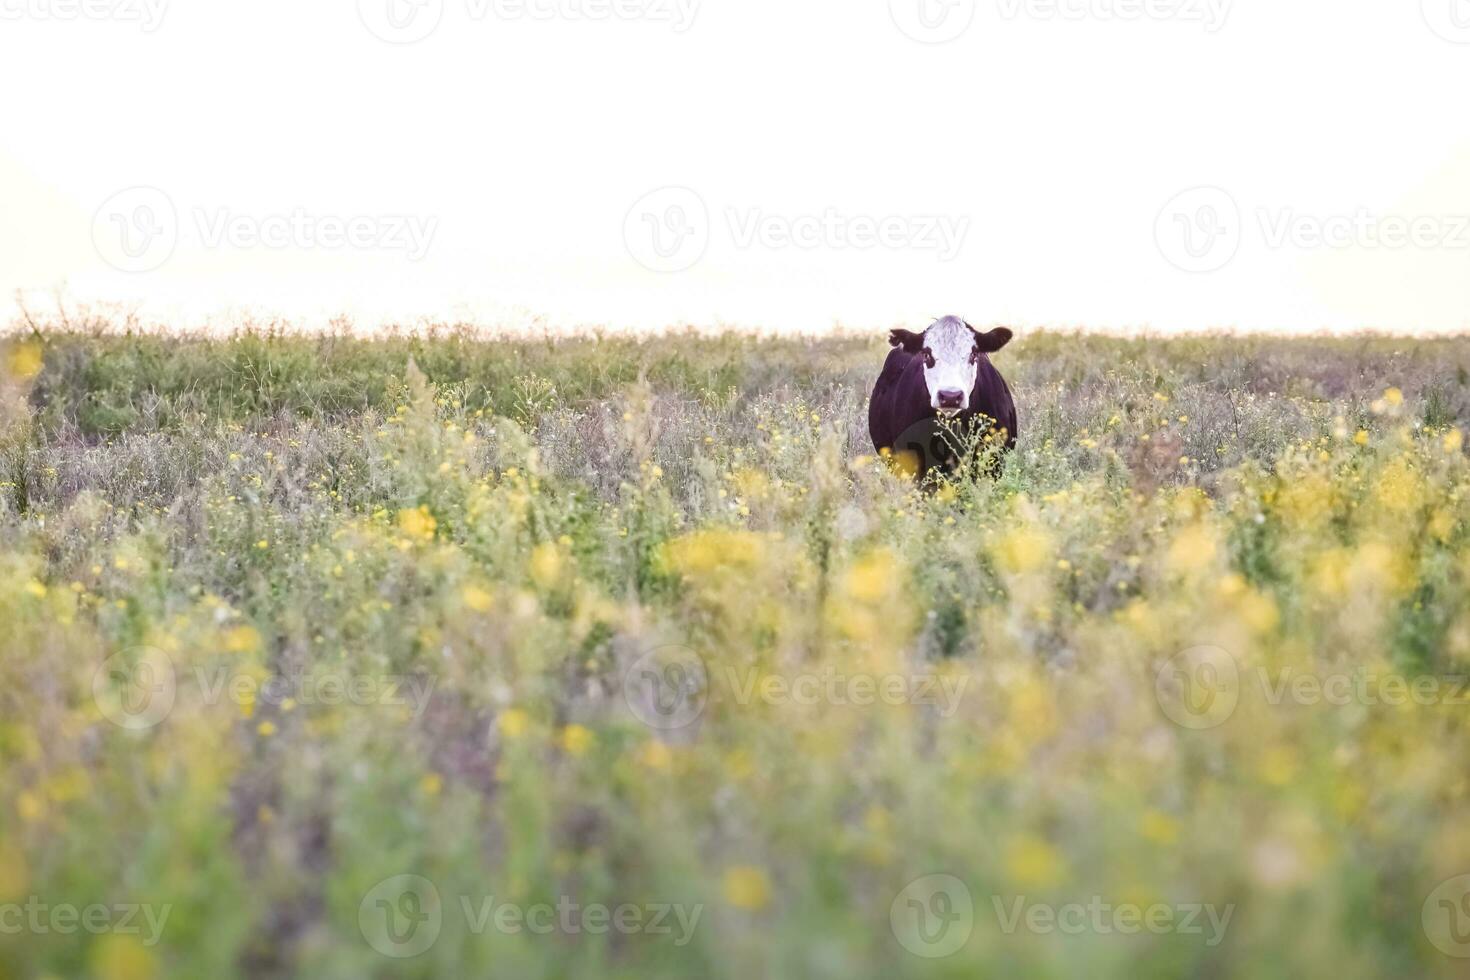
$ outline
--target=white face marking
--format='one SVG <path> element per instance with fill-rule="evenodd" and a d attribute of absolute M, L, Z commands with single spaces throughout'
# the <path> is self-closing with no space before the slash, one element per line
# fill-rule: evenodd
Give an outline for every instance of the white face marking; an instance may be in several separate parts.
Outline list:
<path fill-rule="evenodd" d="M 977 378 L 978 366 L 972 359 L 976 344 L 975 334 L 963 321 L 956 317 L 945 317 L 931 325 L 924 334 L 924 347 L 933 356 L 934 366 L 925 365 L 924 376 L 932 407 L 944 414 L 954 414 L 967 406 Z M 941 406 L 941 391 L 957 391 L 962 393 L 962 401 L 959 407 Z"/>

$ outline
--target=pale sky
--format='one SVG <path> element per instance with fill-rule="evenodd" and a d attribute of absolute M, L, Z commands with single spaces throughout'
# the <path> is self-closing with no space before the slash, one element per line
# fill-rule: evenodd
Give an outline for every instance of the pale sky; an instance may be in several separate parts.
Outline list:
<path fill-rule="evenodd" d="M 0 0 L 0 303 L 21 291 L 31 307 L 112 302 L 167 323 L 227 325 L 243 314 L 286 316 L 308 327 L 342 312 L 371 327 L 387 318 L 464 317 L 489 325 L 652 327 L 725 324 L 777 330 L 878 329 L 956 312 L 979 324 L 1117 329 L 1470 330 L 1470 0 L 289 0 Z"/>

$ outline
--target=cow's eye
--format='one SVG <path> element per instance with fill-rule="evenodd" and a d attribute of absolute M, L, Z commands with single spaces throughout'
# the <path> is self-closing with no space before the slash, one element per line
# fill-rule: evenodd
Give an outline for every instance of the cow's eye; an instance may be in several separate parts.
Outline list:
<path fill-rule="evenodd" d="M 926 366 L 930 369 L 934 368 L 936 364 L 936 361 L 931 349 L 925 348 L 923 354 Z"/>
<path fill-rule="evenodd" d="M 978 364 L 980 353 L 978 346 L 973 348 L 969 360 L 970 364 Z"/>

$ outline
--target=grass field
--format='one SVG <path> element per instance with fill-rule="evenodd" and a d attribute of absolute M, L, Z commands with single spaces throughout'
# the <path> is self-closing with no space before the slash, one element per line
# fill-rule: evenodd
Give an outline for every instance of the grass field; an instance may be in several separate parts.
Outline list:
<path fill-rule="evenodd" d="M 75 324 L 13 329 L 0 346 L 0 977 L 200 977 L 1305 977 L 1464 976 L 1470 946 L 1470 498 L 1462 431 L 1470 417 L 1470 339 L 1115 338 L 1026 333 L 995 359 L 1017 394 L 1022 436 L 1001 477 L 916 493 L 866 445 L 865 398 L 886 349 L 881 337 L 772 341 L 740 336 L 507 340 L 450 330 L 376 340 L 255 333 L 223 339 L 118 334 Z"/>

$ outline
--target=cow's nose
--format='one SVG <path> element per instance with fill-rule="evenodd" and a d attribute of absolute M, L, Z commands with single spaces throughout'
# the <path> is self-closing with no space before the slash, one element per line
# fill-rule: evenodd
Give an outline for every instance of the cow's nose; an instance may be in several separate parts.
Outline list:
<path fill-rule="evenodd" d="M 945 389 L 938 392 L 938 403 L 940 408 L 947 408 L 956 409 L 962 407 L 964 403 L 964 393 L 956 389 Z"/>

